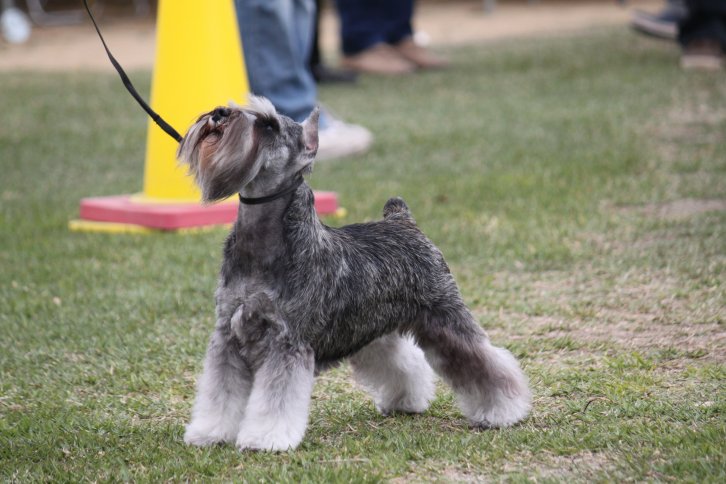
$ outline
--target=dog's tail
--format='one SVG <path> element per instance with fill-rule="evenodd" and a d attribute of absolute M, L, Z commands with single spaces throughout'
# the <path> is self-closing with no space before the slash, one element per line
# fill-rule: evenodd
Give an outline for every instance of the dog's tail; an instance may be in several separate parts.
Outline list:
<path fill-rule="evenodd" d="M 403 199 L 399 197 L 395 197 L 388 200 L 385 205 L 383 211 L 383 215 L 385 219 L 394 218 L 409 220 L 413 222 L 414 220 L 407 205 Z"/>

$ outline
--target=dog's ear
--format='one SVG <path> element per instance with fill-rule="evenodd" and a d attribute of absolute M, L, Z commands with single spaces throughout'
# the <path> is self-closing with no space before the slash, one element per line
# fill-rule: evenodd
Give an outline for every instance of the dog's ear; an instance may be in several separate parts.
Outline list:
<path fill-rule="evenodd" d="M 318 135 L 319 115 L 319 108 L 315 106 L 315 108 L 306 120 L 302 122 L 303 132 L 303 139 L 306 153 L 312 158 L 316 155 L 318 148 L 318 143 L 319 139 Z"/>

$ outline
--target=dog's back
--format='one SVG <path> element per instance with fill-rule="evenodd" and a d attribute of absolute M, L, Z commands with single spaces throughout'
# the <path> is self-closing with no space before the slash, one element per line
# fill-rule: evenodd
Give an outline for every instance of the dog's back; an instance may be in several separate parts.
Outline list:
<path fill-rule="evenodd" d="M 400 198 L 392 198 L 384 205 L 383 220 L 348 225 L 338 228 L 323 227 L 324 236 L 311 238 L 293 248 L 293 273 L 286 278 L 286 307 L 315 351 L 317 359 L 324 362 L 347 356 L 381 335 L 398 329 L 415 320 L 423 308 L 438 306 L 459 298 L 458 290 L 441 253 L 417 226 L 405 202 Z"/>

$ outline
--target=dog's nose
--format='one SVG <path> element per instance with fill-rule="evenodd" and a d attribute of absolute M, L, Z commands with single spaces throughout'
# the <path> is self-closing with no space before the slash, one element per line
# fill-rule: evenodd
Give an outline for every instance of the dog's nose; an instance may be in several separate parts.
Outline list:
<path fill-rule="evenodd" d="M 211 120 L 216 123 L 229 116 L 230 114 L 230 110 L 226 108 L 221 107 L 215 109 L 212 114 Z"/>

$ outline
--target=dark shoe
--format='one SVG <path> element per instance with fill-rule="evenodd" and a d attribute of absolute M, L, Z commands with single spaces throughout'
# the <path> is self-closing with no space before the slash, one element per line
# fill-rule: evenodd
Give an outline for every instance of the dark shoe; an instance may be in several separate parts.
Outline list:
<path fill-rule="evenodd" d="M 697 39 L 689 42 L 684 48 L 681 58 L 681 68 L 688 70 L 719 70 L 724 68 L 724 51 L 719 41 L 714 39 Z"/>
<path fill-rule="evenodd" d="M 675 40 L 678 34 L 678 23 L 687 16 L 687 10 L 685 7 L 676 5 L 669 5 L 659 13 L 653 14 L 637 10 L 634 13 L 631 22 L 632 28 L 641 33 L 662 39 Z"/>

